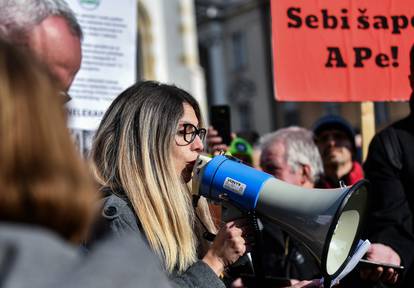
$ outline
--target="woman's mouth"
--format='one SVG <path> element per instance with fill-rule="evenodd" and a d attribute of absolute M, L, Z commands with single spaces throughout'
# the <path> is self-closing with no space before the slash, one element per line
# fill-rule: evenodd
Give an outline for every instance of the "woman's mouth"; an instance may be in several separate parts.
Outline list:
<path fill-rule="evenodd" d="M 185 182 L 189 182 L 191 180 L 192 176 L 193 169 L 196 162 L 195 159 L 194 161 L 187 163 L 187 164 L 184 169 L 182 173 L 183 178 Z"/>
<path fill-rule="evenodd" d="M 195 159 L 194 161 L 190 162 L 187 164 L 185 169 L 190 171 L 191 173 L 193 169 L 196 162 Z"/>

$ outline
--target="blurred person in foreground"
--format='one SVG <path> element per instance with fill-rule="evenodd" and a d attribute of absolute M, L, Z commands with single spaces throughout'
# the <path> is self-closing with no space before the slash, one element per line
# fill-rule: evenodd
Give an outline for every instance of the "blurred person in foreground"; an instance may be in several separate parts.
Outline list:
<path fill-rule="evenodd" d="M 413 184 L 414 174 L 414 92 L 412 92 L 410 100 L 410 114 L 405 118 L 394 123 L 375 135 L 370 145 L 366 161 L 364 167 L 367 179 L 370 180 L 375 197 L 372 206 L 372 211 L 368 226 L 368 238 L 374 243 L 368 253 L 367 258 L 375 261 L 405 266 L 406 271 L 403 275 L 399 275 L 392 269 L 385 269 L 381 267 L 375 270 L 367 271 L 362 276 L 373 281 L 380 280 L 386 283 L 394 283 L 401 277 L 397 287 L 412 287 L 414 280 L 414 226 L 413 222 L 414 202 Z M 412 91 L 414 91 L 414 48 L 410 50 L 410 73 L 409 78 Z"/>
<path fill-rule="evenodd" d="M 315 136 L 315 140 L 322 158 L 324 169 L 324 175 L 316 185 L 318 188 L 335 188 L 340 187 L 340 181 L 345 185 L 352 185 L 365 177 L 361 166 L 356 160 L 356 154 L 357 150 L 355 142 L 355 132 L 351 125 L 342 117 L 335 115 L 328 115 L 317 120 L 313 127 L 313 131 Z"/>
<path fill-rule="evenodd" d="M 306 188 L 314 188 L 315 184 L 323 173 L 322 161 L 319 153 L 314 141 L 312 132 L 304 128 L 298 127 L 287 127 L 265 135 L 259 140 L 261 150 L 260 165 L 263 171 L 269 173 L 278 179 L 288 183 Z M 319 267 L 315 259 L 305 247 L 297 241 L 293 239 L 276 225 L 267 222 L 264 226 L 264 231 L 263 235 L 264 241 L 264 258 L 266 265 L 266 274 L 273 276 L 292 279 L 291 283 L 295 283 L 297 278 L 298 280 L 321 278 Z"/>
<path fill-rule="evenodd" d="M 79 241 L 85 237 L 93 218 L 93 204 L 96 198 L 95 186 L 86 168 L 78 156 L 66 127 L 66 118 L 60 99 L 56 96 L 60 89 L 49 76 L 47 71 L 29 56 L 0 40 L 0 229 L 0 287 L 33 288 L 64 287 L 138 287 L 165 287 L 169 286 L 156 261 L 141 239 L 126 237 L 115 245 L 110 241 L 103 243 L 87 256 L 80 253 L 78 246 Z"/>
<path fill-rule="evenodd" d="M 58 87 L 66 102 L 70 99 L 67 93 L 73 80 L 81 65 L 81 47 L 82 33 L 81 28 L 76 19 L 74 14 L 65 1 L 61 0 L 0 0 L 0 37 L 11 44 L 26 49 L 35 56 L 38 60 L 46 65 L 52 75 L 58 83 Z"/>

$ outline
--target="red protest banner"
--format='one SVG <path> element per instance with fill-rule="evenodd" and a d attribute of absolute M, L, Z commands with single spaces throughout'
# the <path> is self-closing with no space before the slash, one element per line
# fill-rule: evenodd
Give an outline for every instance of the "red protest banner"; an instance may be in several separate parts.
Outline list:
<path fill-rule="evenodd" d="M 408 76 L 410 72 L 409 53 L 414 41 L 414 2 L 409 0 L 271 0 L 274 72 L 276 100 L 285 101 L 390 101 L 407 100 L 410 95 Z"/>

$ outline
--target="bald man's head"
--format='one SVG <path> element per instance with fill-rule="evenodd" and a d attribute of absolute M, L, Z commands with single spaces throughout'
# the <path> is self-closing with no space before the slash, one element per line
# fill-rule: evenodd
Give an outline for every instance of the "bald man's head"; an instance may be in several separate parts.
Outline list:
<path fill-rule="evenodd" d="M 52 74 L 60 84 L 62 91 L 67 91 L 80 67 L 81 57 L 81 50 L 82 30 L 73 12 L 64 0 L 0 0 L 0 37 L 13 45 L 26 48 L 36 56 L 40 62 L 46 64 Z"/>
<path fill-rule="evenodd" d="M 74 34 L 66 20 L 62 17 L 58 16 L 49 16 L 33 28 L 28 36 L 27 43 L 28 48 L 33 52 L 36 57 L 48 67 L 51 73 L 61 85 L 62 90 L 66 91 L 69 90 L 71 84 L 76 74 L 80 68 L 81 62 L 81 39 L 75 34 Z"/>

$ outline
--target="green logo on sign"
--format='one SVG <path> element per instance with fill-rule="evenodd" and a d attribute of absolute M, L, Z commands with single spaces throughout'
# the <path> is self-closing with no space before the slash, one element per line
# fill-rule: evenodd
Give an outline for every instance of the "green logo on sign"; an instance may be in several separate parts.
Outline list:
<path fill-rule="evenodd" d="M 80 6 L 88 10 L 92 10 L 96 9 L 99 5 L 100 4 L 100 0 L 79 0 L 79 2 Z"/>

